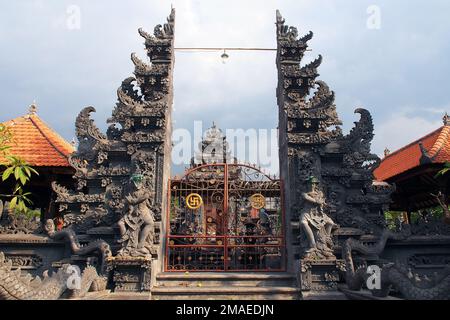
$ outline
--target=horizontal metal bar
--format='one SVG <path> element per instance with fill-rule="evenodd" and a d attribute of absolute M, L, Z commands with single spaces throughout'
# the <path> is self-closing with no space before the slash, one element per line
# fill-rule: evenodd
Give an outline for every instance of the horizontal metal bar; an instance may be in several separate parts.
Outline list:
<path fill-rule="evenodd" d="M 233 51 L 277 51 L 277 49 L 275 48 L 250 48 L 230 47 L 223 48 L 215 47 L 176 47 L 175 50 L 182 51 Z"/>
<path fill-rule="evenodd" d="M 174 50 L 179 51 L 275 51 L 279 50 L 275 48 L 250 48 L 230 47 L 223 48 L 215 47 L 175 47 Z M 312 51 L 312 49 L 307 49 L 304 51 Z"/>
<path fill-rule="evenodd" d="M 221 239 L 228 238 L 266 238 L 281 239 L 284 237 L 282 236 L 263 236 L 259 235 L 251 236 L 235 236 L 229 235 L 223 236 L 217 235 L 219 236 L 206 236 L 202 235 L 196 236 L 173 235 L 169 235 L 168 238 L 178 238 L 195 239 L 199 239 L 197 238 L 204 239 L 213 239 L 217 238 Z"/>

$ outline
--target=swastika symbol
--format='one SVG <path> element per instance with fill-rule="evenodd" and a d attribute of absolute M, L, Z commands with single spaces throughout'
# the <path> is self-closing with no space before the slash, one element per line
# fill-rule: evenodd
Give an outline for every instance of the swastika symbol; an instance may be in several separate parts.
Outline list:
<path fill-rule="evenodd" d="M 187 205 L 189 209 L 195 210 L 200 208 L 202 206 L 203 202 L 202 198 L 199 194 L 193 193 L 189 195 L 188 195 L 186 199 L 186 205 Z"/>
<path fill-rule="evenodd" d="M 261 194 L 255 194 L 250 197 L 251 206 L 253 207 L 253 208 L 258 210 L 264 208 L 266 204 L 265 197 Z"/>

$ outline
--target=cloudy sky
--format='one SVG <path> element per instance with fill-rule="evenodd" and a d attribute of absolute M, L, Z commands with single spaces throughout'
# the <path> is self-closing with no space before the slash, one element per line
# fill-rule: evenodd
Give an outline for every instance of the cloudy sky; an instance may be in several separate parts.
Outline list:
<path fill-rule="evenodd" d="M 450 2 L 446 0 L 335 0 L 143 0 L 118 1 L 98 0 L 28 0 L 12 1 L 0 0 L 0 81 L 1 85 L 0 122 L 25 114 L 29 104 L 36 99 L 40 116 L 65 138 L 71 140 L 74 136 L 74 119 L 83 107 L 91 105 L 98 109 L 94 119 L 103 130 L 116 100 L 116 88 L 134 71 L 129 54 L 134 51 L 144 58 L 143 41 L 136 31 L 140 26 L 151 32 L 155 25 L 164 22 L 172 4 L 177 10 L 176 47 L 254 47 L 275 48 L 275 9 L 280 9 L 288 24 L 297 26 L 302 34 L 311 30 L 315 33 L 308 59 L 323 55 L 324 61 L 320 69 L 321 78 L 336 92 L 337 107 L 346 133 L 357 119 L 352 111 L 357 107 L 365 107 L 373 113 L 376 131 L 373 150 L 380 155 L 386 146 L 393 150 L 441 126 L 443 113 L 450 110 L 449 80 L 450 56 Z M 220 53 L 198 53 L 176 52 L 174 127 L 193 130 L 195 120 L 202 120 L 206 126 L 216 121 L 221 128 L 272 129 L 277 127 L 275 52 L 231 52 L 228 64 L 221 64 Z M 79 27 L 73 19 L 79 10 Z"/>

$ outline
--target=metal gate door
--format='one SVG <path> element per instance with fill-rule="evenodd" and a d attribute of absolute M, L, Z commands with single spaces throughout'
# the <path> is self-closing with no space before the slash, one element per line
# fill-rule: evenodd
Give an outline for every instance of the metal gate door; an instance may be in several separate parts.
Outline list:
<path fill-rule="evenodd" d="M 281 182 L 265 174 L 255 167 L 241 164 L 213 164 L 200 166 L 187 171 L 181 179 L 174 179 L 169 182 L 169 195 L 165 267 L 166 271 L 251 271 L 285 271 L 284 217 Z"/>

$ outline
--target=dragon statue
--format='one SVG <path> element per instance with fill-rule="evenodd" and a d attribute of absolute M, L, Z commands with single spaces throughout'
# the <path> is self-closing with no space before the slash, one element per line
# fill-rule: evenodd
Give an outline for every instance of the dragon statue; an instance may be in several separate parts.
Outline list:
<path fill-rule="evenodd" d="M 70 265 L 65 265 L 49 277 L 47 270 L 43 275 L 43 280 L 39 277 L 34 278 L 30 275 L 23 276 L 20 269 L 12 271 L 12 262 L 5 259 L 4 253 L 0 252 L 0 300 L 56 300 L 64 297 L 65 292 L 68 299 L 76 299 L 85 297 L 89 291 L 101 291 L 106 289 L 106 278 L 98 276 L 96 269 L 91 266 L 87 267 L 83 272 L 81 276 L 81 284 L 79 289 L 68 289 L 68 283 L 70 278 L 73 274 L 70 270 Z"/>
<path fill-rule="evenodd" d="M 408 300 L 446 300 L 450 299 L 450 265 L 447 265 L 439 274 L 435 274 L 433 279 L 413 274 L 411 270 L 400 264 L 394 263 L 382 264 L 381 275 L 381 288 L 372 290 L 372 294 L 377 297 L 387 297 L 393 288 L 400 293 L 402 297 Z M 346 270 L 346 282 L 348 289 L 355 291 L 360 291 L 368 279 L 370 275 L 367 271 L 367 266 L 363 262 L 355 271 L 355 265 L 353 259 L 352 252 L 355 251 L 367 256 L 372 255 L 378 256 L 383 252 L 386 244 L 389 239 L 402 240 L 406 238 L 408 232 L 406 228 L 406 232 L 396 233 L 386 229 L 377 243 L 373 246 L 366 245 L 355 239 L 347 239 L 342 248 L 342 255 L 345 260 Z"/>
<path fill-rule="evenodd" d="M 83 256 L 93 253 L 99 253 L 100 259 L 99 269 L 102 274 L 105 270 L 106 266 L 106 259 L 112 256 L 111 250 L 109 245 L 106 241 L 102 240 L 97 240 L 92 242 L 85 246 L 81 246 L 78 240 L 76 233 L 72 229 L 68 228 L 64 229 L 60 231 L 56 231 L 55 226 L 53 220 L 49 219 L 46 223 L 44 227 L 47 234 L 51 239 L 56 240 L 64 240 L 69 242 L 72 254 Z"/>
<path fill-rule="evenodd" d="M 360 120 L 354 123 L 355 125 L 347 136 L 345 136 L 343 140 L 344 148 L 347 152 L 344 158 L 344 162 L 347 166 L 368 169 L 370 173 L 377 168 L 381 160 L 376 154 L 371 153 L 371 142 L 373 139 L 374 135 L 373 131 L 374 129 L 372 116 L 368 110 L 361 108 L 355 109 L 355 114 L 360 114 Z"/>

